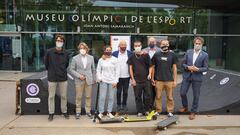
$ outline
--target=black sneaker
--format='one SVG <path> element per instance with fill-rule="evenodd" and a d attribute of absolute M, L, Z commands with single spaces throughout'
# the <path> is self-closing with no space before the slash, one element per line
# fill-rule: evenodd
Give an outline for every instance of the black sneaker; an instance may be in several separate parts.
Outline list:
<path fill-rule="evenodd" d="M 63 113 L 63 117 L 64 115 L 65 119 L 69 119 L 70 118 L 68 114 L 67 113 Z"/>
<path fill-rule="evenodd" d="M 54 114 L 49 114 L 48 121 L 53 121 L 53 118 Z"/>
<path fill-rule="evenodd" d="M 75 118 L 78 119 L 80 118 L 80 113 L 76 113 Z"/>

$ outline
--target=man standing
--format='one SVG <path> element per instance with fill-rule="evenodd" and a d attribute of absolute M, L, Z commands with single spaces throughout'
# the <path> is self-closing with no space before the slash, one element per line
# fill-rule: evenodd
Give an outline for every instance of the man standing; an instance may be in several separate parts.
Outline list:
<path fill-rule="evenodd" d="M 88 54 L 89 50 L 89 48 L 86 43 L 82 42 L 81 42 L 78 47 L 79 51 L 79 54 L 73 57 L 70 68 L 71 73 L 73 74 L 75 78 L 76 98 L 76 113 L 75 118 L 78 119 L 80 118 L 81 108 L 81 104 L 83 93 L 85 92 L 85 104 L 86 115 L 90 118 L 92 118 L 91 111 L 91 102 L 92 88 L 92 84 L 94 84 L 96 80 L 96 73 L 94 61 L 94 57 Z"/>
<path fill-rule="evenodd" d="M 120 111 L 122 110 L 124 114 L 126 114 L 128 109 L 127 108 L 127 104 L 128 92 L 130 76 L 129 75 L 129 70 L 127 62 L 128 58 L 132 55 L 132 52 L 127 50 L 126 51 L 127 45 L 127 44 L 125 40 L 121 40 L 119 43 L 119 51 L 116 51 L 112 53 L 112 57 L 113 56 L 117 58 L 118 58 L 119 63 L 120 67 L 120 72 L 119 81 L 117 85 L 117 109 L 116 116 L 118 116 Z M 123 96 L 123 100 L 122 98 Z"/>
<path fill-rule="evenodd" d="M 156 38 L 152 37 L 149 37 L 148 40 L 148 47 L 143 49 L 143 53 L 144 52 L 148 53 L 149 56 L 152 61 L 152 59 L 155 53 L 159 52 L 161 49 L 158 47 L 157 46 Z M 151 109 L 153 109 L 155 100 L 156 94 L 155 86 L 151 85 L 150 84 L 151 96 Z"/>
<path fill-rule="evenodd" d="M 150 63 L 151 63 L 149 55 L 141 51 L 142 45 L 140 41 L 135 41 L 134 44 L 134 48 L 135 50 L 133 55 L 129 58 L 127 62 L 129 66 L 130 74 L 131 79 L 134 90 L 136 106 L 137 110 L 137 116 L 142 116 L 144 112 L 147 116 L 148 115 L 150 110 L 151 110 L 151 92 L 149 88 L 150 88 L 150 81 L 148 81 L 148 78 L 150 78 L 150 71 L 149 73 L 150 67 Z M 144 102 L 142 99 L 142 94 L 145 98 Z"/>
<path fill-rule="evenodd" d="M 67 69 L 69 62 L 69 57 L 67 51 L 63 49 L 64 40 L 65 40 L 64 36 L 62 35 L 56 35 L 55 41 L 56 45 L 57 46 L 48 50 L 45 56 L 45 66 L 48 72 L 48 90 L 49 94 L 48 99 L 48 103 L 49 115 L 48 120 L 52 122 L 55 111 L 55 96 L 57 85 L 59 86 L 61 97 L 61 111 L 65 118 L 68 119 L 69 119 L 69 115 L 67 113 Z"/>
<path fill-rule="evenodd" d="M 183 78 L 181 86 L 180 93 L 182 99 L 182 103 L 183 107 L 178 111 L 182 113 L 188 112 L 188 106 L 187 93 L 189 89 L 190 85 L 192 85 L 193 95 L 193 99 L 191 111 L 189 117 L 190 121 L 191 120 L 195 119 L 195 116 L 198 110 L 198 106 L 200 93 L 200 89 L 202 82 L 202 78 L 203 74 L 202 73 L 207 71 L 208 69 L 208 55 L 206 52 L 202 51 L 202 46 L 204 43 L 204 39 L 201 37 L 195 37 L 193 42 L 194 44 L 194 49 L 188 50 L 185 55 L 183 61 L 182 68 L 183 66 Z"/>
<path fill-rule="evenodd" d="M 176 87 L 177 81 L 177 65 L 176 67 L 177 62 L 177 58 L 173 51 L 169 51 L 169 41 L 165 39 L 166 40 L 162 40 L 160 45 L 161 51 L 154 54 L 153 58 L 152 59 L 151 74 L 153 75 L 152 78 L 152 82 L 154 86 L 155 84 L 156 90 L 156 97 L 155 101 L 156 107 L 156 114 L 158 115 L 161 113 L 162 109 L 162 91 L 164 90 L 166 91 L 167 99 L 167 109 L 168 115 L 169 117 L 173 116 L 174 107 L 173 92 L 174 88 Z"/>

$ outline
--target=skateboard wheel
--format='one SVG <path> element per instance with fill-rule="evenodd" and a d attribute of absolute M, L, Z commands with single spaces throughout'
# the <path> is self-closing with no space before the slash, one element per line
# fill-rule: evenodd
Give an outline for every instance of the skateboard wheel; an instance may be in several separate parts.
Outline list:
<path fill-rule="evenodd" d="M 91 121 L 94 123 L 97 121 L 94 119 Z"/>
<path fill-rule="evenodd" d="M 167 130 L 167 127 L 162 128 L 165 130 Z"/>
<path fill-rule="evenodd" d="M 176 121 L 175 124 L 178 124 L 180 122 Z"/>
<path fill-rule="evenodd" d="M 155 114 L 152 118 L 152 120 L 157 120 L 157 116 Z"/>

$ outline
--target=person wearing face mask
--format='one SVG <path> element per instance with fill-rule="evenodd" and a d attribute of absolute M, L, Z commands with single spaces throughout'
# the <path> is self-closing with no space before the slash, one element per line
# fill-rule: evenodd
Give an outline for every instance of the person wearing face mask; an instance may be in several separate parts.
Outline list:
<path fill-rule="evenodd" d="M 148 80 L 148 76 L 150 76 L 150 65 L 151 63 L 150 58 L 148 54 L 142 52 L 141 47 L 142 49 L 142 43 L 139 41 L 135 41 L 134 44 L 134 50 L 135 48 L 133 55 L 131 56 L 130 57 L 127 62 L 129 66 L 130 75 L 134 91 L 135 97 L 136 106 L 137 112 L 137 116 L 143 116 L 143 113 L 145 113 L 145 115 L 148 115 L 151 110 L 151 95 L 150 84 Z M 143 101 L 142 97 L 146 98 Z"/>
<path fill-rule="evenodd" d="M 198 106 L 200 93 L 200 88 L 201 88 L 203 72 L 206 72 L 208 69 L 208 55 L 206 52 L 202 51 L 202 46 L 204 43 L 204 39 L 201 37 L 195 37 L 193 41 L 194 45 L 194 49 L 191 49 L 187 51 L 185 55 L 182 63 L 183 71 L 182 76 L 183 74 L 183 79 L 181 85 L 180 91 L 180 95 L 182 100 L 182 106 L 183 106 L 179 111 L 180 113 L 184 113 L 188 112 L 188 104 L 187 93 L 190 86 L 191 84 L 192 86 L 193 94 L 193 98 L 192 107 L 190 112 L 189 119 L 191 120 L 195 119 L 195 116 L 198 110 Z"/>
<path fill-rule="evenodd" d="M 130 78 L 128 65 L 127 62 L 128 58 L 132 55 L 132 52 L 128 50 L 127 49 L 127 44 L 125 40 L 121 40 L 119 43 L 119 50 L 112 53 L 112 57 L 113 56 L 117 58 L 118 58 L 119 63 L 120 67 L 120 73 L 119 80 L 117 86 L 117 110 L 115 116 L 118 116 L 121 110 L 124 114 L 127 114 L 127 105 L 128 91 Z"/>
<path fill-rule="evenodd" d="M 114 117 L 112 114 L 113 105 L 114 101 L 114 97 L 116 93 L 117 84 L 119 80 L 120 68 L 119 63 L 117 58 L 112 56 L 112 49 L 110 46 L 106 46 L 104 50 L 104 58 L 100 58 L 97 65 L 97 82 L 99 82 L 99 101 L 98 105 L 99 117 L 102 118 L 103 116 L 105 104 L 105 100 L 106 98 L 108 99 L 107 112 L 107 116 L 111 118 L 115 118 Z M 108 97 L 105 96 L 109 95 L 108 96 Z"/>
<path fill-rule="evenodd" d="M 62 35 L 56 35 L 55 42 L 56 46 L 54 48 L 50 48 L 47 52 L 44 59 L 45 65 L 48 75 L 48 90 L 49 94 L 48 99 L 48 105 L 49 115 L 48 120 L 51 121 L 52 121 L 54 116 L 55 110 L 55 96 L 57 85 L 59 85 L 60 92 L 61 96 L 61 111 L 65 118 L 69 120 L 69 116 L 67 112 L 67 68 L 69 64 L 69 55 L 65 49 L 63 49 L 64 40 L 65 40 L 64 36 Z"/>
<path fill-rule="evenodd" d="M 161 50 L 157 45 L 156 38 L 154 37 L 149 37 L 148 40 L 148 47 L 143 49 L 143 52 L 147 53 L 149 56 L 151 60 L 153 56 L 153 55 Z M 154 109 L 155 98 L 156 94 L 155 86 L 151 85 L 150 86 L 151 91 L 152 89 L 151 94 L 151 108 Z M 150 77 L 148 78 L 149 80 L 150 83 L 150 79 L 151 79 Z M 145 97 L 144 98 L 145 100 Z"/>
<path fill-rule="evenodd" d="M 173 51 L 170 51 L 169 48 L 169 41 L 165 39 L 160 42 L 160 46 L 161 50 L 160 52 L 155 53 L 151 61 L 152 61 L 151 71 L 152 77 L 152 83 L 156 88 L 156 96 L 155 100 L 156 108 L 156 114 L 159 115 L 162 111 L 162 94 L 163 90 L 165 90 L 167 98 L 167 109 L 168 115 L 169 117 L 173 116 L 174 106 L 173 93 L 173 89 L 176 87 L 177 83 L 177 58 Z"/>
<path fill-rule="evenodd" d="M 93 56 L 89 55 L 88 53 L 89 49 L 86 43 L 82 42 L 78 45 L 79 53 L 79 54 L 73 57 L 70 67 L 70 71 L 75 78 L 76 97 L 75 101 L 76 105 L 76 113 L 75 118 L 78 119 L 80 118 L 81 109 L 81 105 L 82 97 L 85 90 L 85 101 L 86 99 L 85 105 L 86 103 L 85 107 L 86 113 L 89 118 L 92 118 L 91 109 L 91 102 L 92 88 L 92 84 L 94 84 L 96 80 L 95 73 L 96 75 L 95 65 Z"/>

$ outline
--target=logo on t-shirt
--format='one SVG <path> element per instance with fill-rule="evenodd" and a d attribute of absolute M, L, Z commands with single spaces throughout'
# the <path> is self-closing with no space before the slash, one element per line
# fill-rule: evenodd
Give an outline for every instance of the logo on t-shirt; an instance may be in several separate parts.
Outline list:
<path fill-rule="evenodd" d="M 166 61 L 167 61 L 168 58 L 166 57 L 161 57 L 161 60 Z"/>

